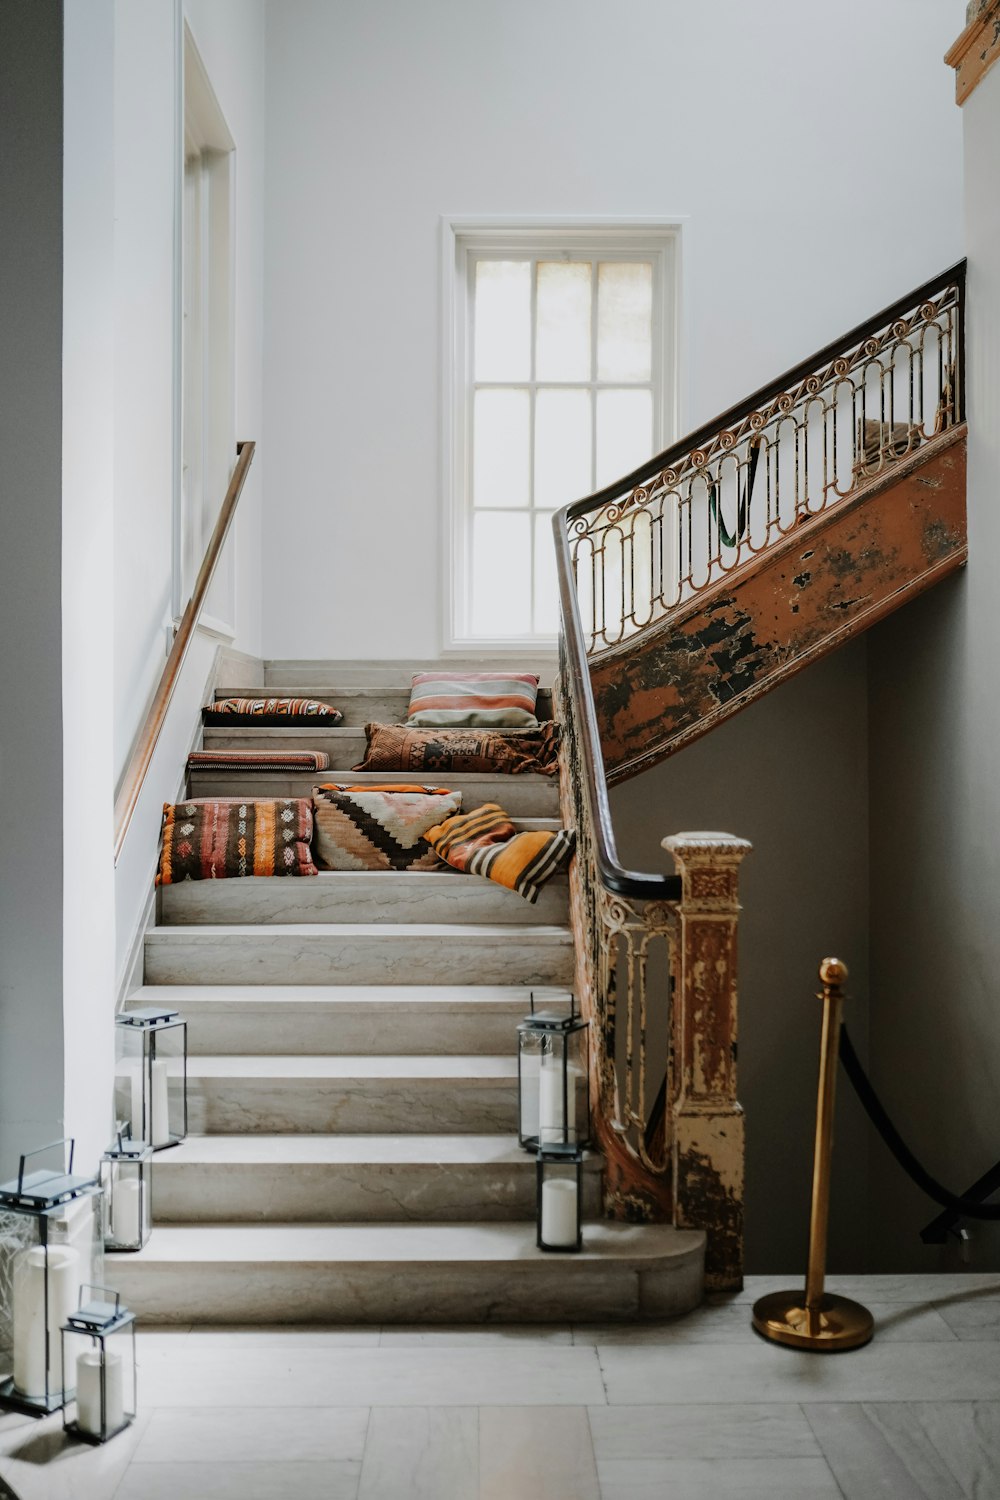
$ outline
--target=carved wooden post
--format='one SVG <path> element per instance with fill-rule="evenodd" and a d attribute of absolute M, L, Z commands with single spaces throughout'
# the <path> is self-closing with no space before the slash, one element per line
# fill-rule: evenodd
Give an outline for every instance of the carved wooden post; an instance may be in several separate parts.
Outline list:
<path fill-rule="evenodd" d="M 707 1230 L 706 1289 L 729 1290 L 742 1287 L 743 1257 L 744 1126 L 742 1109 L 736 1097 L 738 875 L 740 863 L 752 845 L 727 833 L 680 833 L 663 840 L 663 846 L 673 857 L 683 881 L 676 991 L 671 1016 L 672 1085 L 669 1103 L 673 1140 L 674 1225 Z"/>

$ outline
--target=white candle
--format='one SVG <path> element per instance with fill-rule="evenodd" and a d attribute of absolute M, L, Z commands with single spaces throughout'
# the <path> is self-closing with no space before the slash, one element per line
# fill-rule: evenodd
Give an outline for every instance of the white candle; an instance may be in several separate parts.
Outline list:
<path fill-rule="evenodd" d="M 46 1393 L 45 1247 L 36 1246 L 22 1252 L 15 1261 L 13 1275 L 13 1375 L 15 1387 L 23 1396 L 44 1397 Z M 79 1283 L 79 1254 L 70 1246 L 60 1244 L 48 1247 L 48 1274 L 49 1396 L 62 1389 L 62 1345 L 60 1329 L 77 1305 Z"/>
<path fill-rule="evenodd" d="M 540 1060 L 537 1053 L 521 1052 L 521 1059 L 520 1135 L 527 1138 L 536 1138 L 539 1133 L 539 1080 Z"/>
<path fill-rule="evenodd" d="M 101 1351 L 93 1347 L 78 1355 L 76 1367 L 77 1424 L 83 1432 L 99 1437 L 112 1434 L 122 1426 L 124 1418 L 122 1359 L 114 1350 L 105 1350 L 104 1358 L 105 1372 L 105 1423 L 102 1431 L 101 1410 Z"/>
<path fill-rule="evenodd" d="M 164 1059 L 155 1059 L 152 1064 L 152 1098 L 149 1094 L 149 1076 L 140 1059 L 131 1058 L 120 1060 L 117 1065 L 118 1078 L 124 1079 L 130 1096 L 130 1134 L 135 1140 L 143 1139 L 154 1147 L 165 1145 L 170 1140 L 168 1098 L 168 1062 Z"/>
<path fill-rule="evenodd" d="M 112 1239 L 119 1244 L 138 1245 L 141 1239 L 141 1222 L 140 1217 L 141 1195 L 140 1182 L 133 1173 L 123 1174 L 117 1167 L 112 1189 Z"/>
<path fill-rule="evenodd" d="M 577 1242 L 577 1184 L 575 1179 L 559 1177 L 543 1180 L 541 1199 L 541 1238 L 546 1245 L 555 1246 L 575 1247 Z"/>
<path fill-rule="evenodd" d="M 572 1140 L 575 1134 L 576 1114 L 576 1079 L 580 1071 L 571 1067 L 568 1072 L 567 1081 L 566 1109 L 564 1113 L 563 1072 L 560 1059 L 543 1062 L 540 1071 L 540 1139 L 544 1142 L 566 1138 Z"/>

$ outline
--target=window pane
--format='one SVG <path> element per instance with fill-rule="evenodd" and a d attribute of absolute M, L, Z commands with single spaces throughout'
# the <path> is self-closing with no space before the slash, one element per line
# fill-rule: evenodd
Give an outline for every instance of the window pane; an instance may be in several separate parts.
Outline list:
<path fill-rule="evenodd" d="M 534 632 L 540 635 L 557 635 L 559 627 L 558 589 L 555 561 L 555 541 L 550 513 L 535 515 Z"/>
<path fill-rule="evenodd" d="M 471 624 L 474 636 L 505 637 L 530 633 L 531 586 L 530 526 L 532 518 L 528 513 L 512 514 L 482 513 L 474 516 L 472 569 Z"/>
<path fill-rule="evenodd" d="M 475 394 L 473 445 L 473 502 L 476 507 L 500 507 L 527 506 L 529 502 L 529 393 L 525 390 L 480 390 Z"/>
<path fill-rule="evenodd" d="M 476 261 L 474 326 L 475 334 L 475 379 L 481 381 L 506 381 L 527 380 L 530 376 L 530 321 L 531 261 L 484 261 Z"/>
<path fill-rule="evenodd" d="M 590 379 L 591 357 L 591 263 L 561 262 L 539 262 L 537 269 L 536 379 L 549 381 L 585 381 Z"/>
<path fill-rule="evenodd" d="M 536 506 L 556 508 L 591 493 L 591 402 L 589 392 L 572 390 L 540 390 L 536 397 L 535 424 L 535 487 L 534 502 Z"/>
<path fill-rule="evenodd" d="M 597 392 L 597 425 L 596 486 L 600 488 L 625 475 L 652 456 L 652 398 L 650 390 L 612 390 Z"/>
<path fill-rule="evenodd" d="M 647 262 L 601 262 L 598 267 L 598 314 L 597 347 L 598 379 L 612 381 L 646 381 L 651 378 L 652 282 L 652 264 Z"/>

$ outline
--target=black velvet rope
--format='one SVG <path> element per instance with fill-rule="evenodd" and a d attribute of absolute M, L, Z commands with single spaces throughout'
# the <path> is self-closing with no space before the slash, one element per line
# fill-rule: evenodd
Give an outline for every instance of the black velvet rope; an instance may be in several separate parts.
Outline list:
<path fill-rule="evenodd" d="M 903 1141 L 874 1090 L 856 1054 L 846 1028 L 841 1026 L 839 1052 L 840 1061 L 868 1116 L 897 1162 L 920 1189 L 942 1207 L 968 1218 L 995 1221 L 1000 1220 L 1000 1204 L 985 1204 L 978 1200 L 960 1197 L 949 1192 L 928 1173 Z"/>

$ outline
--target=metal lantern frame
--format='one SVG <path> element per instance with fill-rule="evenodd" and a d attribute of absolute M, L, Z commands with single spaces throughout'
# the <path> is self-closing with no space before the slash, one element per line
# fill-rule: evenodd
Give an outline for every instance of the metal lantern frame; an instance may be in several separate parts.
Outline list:
<path fill-rule="evenodd" d="M 104 1193 L 104 1249 L 120 1252 L 134 1252 L 142 1249 L 148 1241 L 151 1230 L 153 1201 L 152 1147 L 148 1143 L 126 1136 L 119 1128 L 115 1143 L 103 1154 L 101 1166 L 101 1180 Z M 120 1193 L 123 1179 L 134 1180 L 138 1188 L 136 1209 L 138 1232 L 133 1238 L 116 1233 L 116 1196 Z"/>
<path fill-rule="evenodd" d="M 44 1253 L 42 1316 L 45 1344 L 44 1394 L 34 1395 L 20 1391 L 15 1384 L 15 1371 L 0 1381 L 0 1408 L 30 1415 L 46 1415 L 59 1410 L 65 1401 L 65 1368 L 62 1381 L 57 1383 L 52 1379 L 53 1361 L 52 1340 L 56 1331 L 50 1328 L 52 1301 L 49 1252 L 65 1241 L 53 1236 L 53 1227 L 64 1218 L 67 1204 L 90 1197 L 100 1199 L 103 1192 L 99 1180 L 73 1173 L 75 1142 L 74 1138 L 61 1138 L 20 1156 L 17 1178 L 0 1186 L 0 1210 L 34 1221 L 37 1242 L 24 1250 L 41 1248 Z M 42 1169 L 29 1172 L 25 1168 L 31 1158 L 69 1145 L 68 1168 L 61 1172 Z M 14 1289 L 15 1293 L 11 1314 L 13 1341 L 16 1350 L 18 1311 L 15 1274 Z M 90 1248 L 95 1256 L 103 1256 L 103 1244 L 96 1233 Z M 102 1221 L 99 1201 L 92 1210 L 99 1226 Z"/>
<path fill-rule="evenodd" d="M 81 1286 L 80 1304 L 61 1329 L 64 1380 L 68 1361 L 67 1339 L 90 1338 L 92 1348 L 99 1349 L 100 1430 L 96 1432 L 80 1423 L 80 1391 L 66 1388 L 63 1394 L 63 1429 L 91 1444 L 102 1444 L 127 1428 L 134 1421 L 137 1409 L 137 1379 L 135 1314 L 122 1306 L 120 1294 L 111 1288 L 94 1285 Z M 122 1420 L 109 1429 L 108 1371 L 111 1367 L 108 1360 L 108 1342 L 113 1339 L 118 1343 L 123 1337 L 128 1340 L 131 1377 L 131 1402 L 126 1404 L 124 1370 L 121 1377 Z M 105 1294 L 114 1301 L 96 1299 L 84 1302 L 85 1292 Z M 76 1397 L 77 1415 L 71 1421 L 67 1409 Z"/>
<path fill-rule="evenodd" d="M 556 1056 L 562 1084 L 561 1143 L 585 1147 L 591 1143 L 590 1084 L 590 1060 L 586 1034 L 590 1023 L 577 1011 L 575 994 L 569 991 L 569 1012 L 561 1013 L 549 1009 L 535 1010 L 535 994 L 531 991 L 529 1013 L 518 1025 L 518 1121 L 519 1143 L 525 1150 L 536 1152 L 542 1143 L 541 1100 L 541 1073 L 546 1055 Z M 574 1108 L 574 1125 L 570 1128 L 571 1050 L 575 1037 L 580 1037 L 583 1082 L 580 1109 Z M 536 1088 L 538 1096 L 538 1133 L 524 1130 L 527 1087 Z M 540 1058 L 537 1082 L 525 1078 L 525 1059 L 530 1043 L 539 1047 Z M 556 1137 L 552 1136 L 545 1144 L 556 1143 Z M 560 1127 L 545 1127 L 550 1133 Z M 582 1109 L 582 1119 L 576 1118 Z"/>
<path fill-rule="evenodd" d="M 122 1013 L 116 1017 L 116 1025 L 126 1033 L 137 1034 L 141 1037 L 141 1120 L 130 1119 L 130 1132 L 132 1139 L 143 1142 L 155 1152 L 175 1146 L 186 1138 L 188 1131 L 188 1043 L 187 1020 L 174 1010 L 145 1007 Z M 167 1107 L 167 1138 L 159 1143 L 154 1140 L 154 1066 L 157 1061 L 157 1044 L 163 1033 L 180 1028 L 182 1048 L 182 1100 L 183 1126 L 179 1133 L 170 1132 L 169 1092 Z"/>
<path fill-rule="evenodd" d="M 538 1149 L 536 1159 L 536 1243 L 539 1250 L 558 1253 L 576 1253 L 582 1249 L 583 1169 L 584 1154 L 579 1146 L 572 1143 L 542 1144 Z M 575 1185 L 575 1233 L 561 1242 L 548 1242 L 543 1233 L 545 1216 L 544 1195 L 545 1185 L 556 1178 L 573 1181 Z"/>

